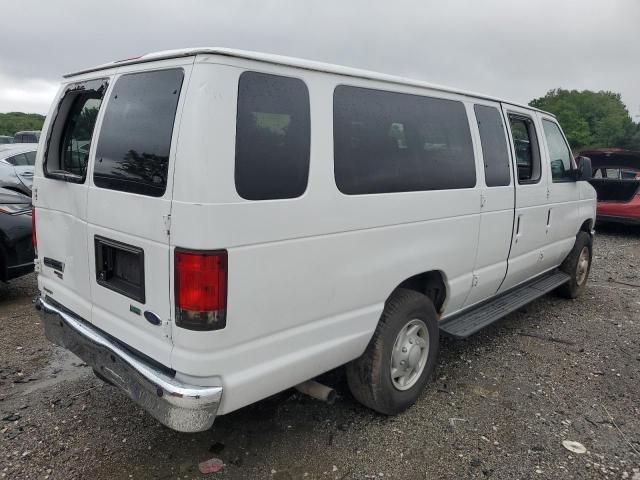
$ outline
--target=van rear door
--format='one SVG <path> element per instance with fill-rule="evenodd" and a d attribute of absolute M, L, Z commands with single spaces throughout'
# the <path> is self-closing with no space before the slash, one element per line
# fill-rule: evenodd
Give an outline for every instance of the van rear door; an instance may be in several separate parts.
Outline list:
<path fill-rule="evenodd" d="M 172 345 L 170 331 L 171 325 L 169 223 L 171 209 L 173 168 L 181 105 L 193 58 L 156 63 L 140 72 L 140 65 L 119 69 L 105 105 L 88 191 L 87 240 L 89 255 L 89 273 L 93 302 L 92 320 L 95 326 L 112 335 L 132 348 L 165 366 L 169 366 Z"/>
<path fill-rule="evenodd" d="M 43 296 L 67 308 L 87 321 L 91 321 L 91 300 L 87 238 L 87 200 L 88 186 L 87 169 L 90 153 L 95 147 L 95 127 L 113 71 L 104 73 L 97 79 L 73 81 L 63 86 L 48 116 L 43 130 L 45 135 L 38 151 L 34 176 L 33 203 L 35 207 L 38 257 L 37 262 L 39 288 Z"/>

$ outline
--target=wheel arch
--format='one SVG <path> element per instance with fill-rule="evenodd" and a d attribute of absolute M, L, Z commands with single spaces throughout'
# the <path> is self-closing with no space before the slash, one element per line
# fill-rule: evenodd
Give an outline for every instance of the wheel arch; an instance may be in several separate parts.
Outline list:
<path fill-rule="evenodd" d="M 449 291 L 446 274 L 440 270 L 430 270 L 412 276 L 404 280 L 395 287 L 389 297 L 399 288 L 413 290 L 425 295 L 431 299 L 437 312 L 441 314 L 448 297 Z"/>
<path fill-rule="evenodd" d="M 590 235 L 592 235 L 593 230 L 594 226 L 594 219 L 588 218 L 590 219 L 587 219 L 582 223 L 578 232 L 583 231 Z"/>

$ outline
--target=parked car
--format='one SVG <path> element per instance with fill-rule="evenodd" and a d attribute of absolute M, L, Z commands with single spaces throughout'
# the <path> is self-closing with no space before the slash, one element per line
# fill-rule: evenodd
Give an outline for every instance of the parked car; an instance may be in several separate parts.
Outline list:
<path fill-rule="evenodd" d="M 579 154 L 590 159 L 593 170 L 593 178 L 591 182 L 597 193 L 598 200 L 597 207 L 597 220 L 601 222 L 611 222 L 640 225 L 640 152 L 614 148 L 602 148 L 583 151 Z"/>
<path fill-rule="evenodd" d="M 31 196 L 31 191 L 33 179 L 34 165 L 36 156 L 37 144 L 29 143 L 25 144 L 16 144 L 0 145 L 0 187 L 19 192 L 25 195 Z"/>
<path fill-rule="evenodd" d="M 15 134 L 13 138 L 13 143 L 38 143 L 40 136 L 41 131 L 20 131 Z"/>
<path fill-rule="evenodd" d="M 9 136 L 0 135 L 0 145 L 13 143 L 13 137 Z"/>
<path fill-rule="evenodd" d="M 397 77 L 284 57 L 223 49 L 196 49 L 159 53 L 66 75 L 45 123 L 46 147 L 37 154 L 33 195 L 37 233 L 39 307 L 48 339 L 71 350 L 165 425 L 184 432 L 208 429 L 216 417 L 296 385 L 327 371 L 345 364 L 349 387 L 358 401 L 382 414 L 396 414 L 414 404 L 436 366 L 440 332 L 463 339 L 552 289 L 574 299 L 585 289 L 591 261 L 596 199 L 587 159 L 578 170 L 555 116 L 531 107 Z"/>
<path fill-rule="evenodd" d="M 30 197 L 0 187 L 0 280 L 5 282 L 33 271 L 35 254 L 32 242 L 32 232 L 31 201 Z"/>

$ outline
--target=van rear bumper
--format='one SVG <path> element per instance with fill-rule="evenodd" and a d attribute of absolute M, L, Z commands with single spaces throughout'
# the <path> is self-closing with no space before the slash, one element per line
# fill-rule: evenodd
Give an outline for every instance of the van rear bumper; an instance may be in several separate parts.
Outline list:
<path fill-rule="evenodd" d="M 222 387 L 208 387 L 188 385 L 180 382 L 168 374 L 138 357 L 83 320 L 44 298 L 38 298 L 36 305 L 45 327 L 45 335 L 50 341 L 71 351 L 109 381 L 119 388 L 154 417 L 168 427 L 181 432 L 196 432 L 206 430 L 212 426 L 222 397 Z"/>

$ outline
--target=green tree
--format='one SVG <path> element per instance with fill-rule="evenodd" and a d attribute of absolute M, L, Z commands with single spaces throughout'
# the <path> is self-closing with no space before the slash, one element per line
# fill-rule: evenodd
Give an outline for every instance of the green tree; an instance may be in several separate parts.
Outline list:
<path fill-rule="evenodd" d="M 586 90 L 582 91 L 558 89 L 549 91 L 544 97 L 535 99 L 530 102 L 531 106 L 547 111 L 556 115 L 573 149 L 583 149 L 589 147 L 607 147 L 640 148 L 640 125 L 634 123 L 621 99 L 621 94 L 608 91 L 595 92 Z"/>
<path fill-rule="evenodd" d="M 0 113 L 0 135 L 6 135 L 13 136 L 16 132 L 24 130 L 41 130 L 45 118 L 43 115 L 35 114 L 30 114 L 19 112 L 11 112 L 9 113 Z"/>

